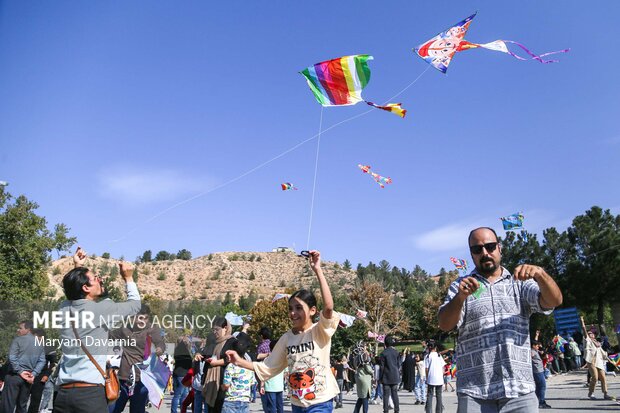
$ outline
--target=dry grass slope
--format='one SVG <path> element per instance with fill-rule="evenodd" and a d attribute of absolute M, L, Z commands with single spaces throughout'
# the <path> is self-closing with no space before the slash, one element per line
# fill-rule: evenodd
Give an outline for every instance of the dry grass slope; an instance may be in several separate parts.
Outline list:
<path fill-rule="evenodd" d="M 189 299 L 208 299 L 223 298 L 229 291 L 235 300 L 242 296 L 246 296 L 253 288 L 260 298 L 271 298 L 276 292 L 283 292 L 287 288 L 310 287 L 315 278 L 305 259 L 290 252 L 219 252 L 189 260 L 155 261 L 138 265 L 138 285 L 142 295 L 151 295 L 166 300 Z M 352 289 L 356 274 L 351 270 L 344 270 L 339 264 L 332 262 L 323 262 L 323 268 L 328 280 L 346 290 Z M 57 289 L 57 296 L 62 296 L 61 284 L 63 275 L 72 268 L 72 259 L 68 257 L 53 262 L 48 274 L 52 286 Z M 89 257 L 85 265 L 99 274 L 110 276 L 113 267 L 118 266 L 118 260 L 98 257 Z M 121 278 L 117 275 L 114 283 L 121 285 Z"/>

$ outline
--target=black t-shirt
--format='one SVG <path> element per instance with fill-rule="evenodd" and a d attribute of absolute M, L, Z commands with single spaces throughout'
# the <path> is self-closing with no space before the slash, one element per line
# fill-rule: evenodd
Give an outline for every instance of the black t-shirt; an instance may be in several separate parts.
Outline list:
<path fill-rule="evenodd" d="M 192 357 L 190 351 L 189 345 L 183 341 L 180 341 L 176 346 L 174 350 L 174 366 L 173 375 L 180 377 L 184 377 L 192 366 Z"/>
<path fill-rule="evenodd" d="M 342 363 L 338 363 L 335 365 L 336 373 L 336 379 L 339 380 L 343 380 L 344 378 L 344 366 Z"/>

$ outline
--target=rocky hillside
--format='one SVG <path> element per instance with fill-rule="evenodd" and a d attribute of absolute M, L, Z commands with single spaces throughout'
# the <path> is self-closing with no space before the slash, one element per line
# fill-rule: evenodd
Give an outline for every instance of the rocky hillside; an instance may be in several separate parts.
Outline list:
<path fill-rule="evenodd" d="M 228 291 L 236 299 L 247 295 L 253 288 L 260 298 L 271 298 L 276 292 L 283 292 L 287 288 L 310 287 L 316 279 L 305 259 L 291 252 L 220 252 L 190 260 L 155 261 L 136 265 L 139 289 L 142 295 L 151 295 L 166 300 L 191 299 L 208 299 L 223 298 Z M 323 261 L 323 269 L 329 282 L 347 290 L 351 289 L 356 276 L 354 271 L 344 269 L 337 263 Z M 121 286 L 122 282 L 118 273 L 118 260 L 98 257 L 89 257 L 85 265 L 99 275 L 112 278 L 114 284 Z M 72 257 L 67 257 L 53 262 L 49 275 L 52 287 L 57 290 L 57 296 L 63 296 L 61 285 L 63 275 L 72 268 Z"/>

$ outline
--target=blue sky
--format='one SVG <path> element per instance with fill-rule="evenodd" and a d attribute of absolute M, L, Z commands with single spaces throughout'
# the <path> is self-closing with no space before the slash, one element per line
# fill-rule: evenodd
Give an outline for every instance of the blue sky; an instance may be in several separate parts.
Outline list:
<path fill-rule="evenodd" d="M 468 257 L 466 235 L 475 226 L 488 225 L 501 230 L 500 216 L 523 210 L 528 230 L 537 233 L 552 225 L 564 230 L 572 218 L 596 204 L 620 214 L 619 167 L 620 151 L 618 53 L 613 47 L 620 3 L 613 1 L 587 6 L 582 2 L 523 1 L 516 4 L 493 1 L 447 2 L 357 1 L 303 3 L 287 1 L 254 2 L 158 1 L 39 2 L 3 1 L 0 5 L 0 179 L 10 182 L 9 191 L 35 200 L 50 223 L 65 222 L 87 251 L 132 259 L 147 249 L 175 251 L 185 247 L 197 256 L 219 251 L 268 251 L 277 246 L 306 248 L 317 142 L 321 109 L 298 71 L 319 61 L 352 54 L 372 54 L 371 78 L 363 97 L 382 104 L 423 75 L 394 100 L 409 110 L 405 119 L 362 105 L 324 108 L 322 129 L 338 124 L 321 136 L 310 246 L 322 250 L 327 260 L 365 262 L 386 259 L 394 265 L 411 269 L 417 263 L 430 272 L 450 267 L 449 256 Z M 428 67 L 411 49 L 477 10 L 466 39 L 482 43 L 500 39 L 519 41 L 537 53 L 570 48 L 571 53 L 559 55 L 560 63 L 544 65 L 481 49 L 457 54 L 446 75 Z M 356 167 L 358 163 L 371 165 L 375 171 L 392 178 L 394 183 L 382 190 Z M 292 181 L 300 190 L 281 192 L 279 183 Z"/>

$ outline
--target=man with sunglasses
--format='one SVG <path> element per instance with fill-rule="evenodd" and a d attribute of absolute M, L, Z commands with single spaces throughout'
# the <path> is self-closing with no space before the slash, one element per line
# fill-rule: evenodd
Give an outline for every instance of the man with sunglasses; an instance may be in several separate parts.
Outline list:
<path fill-rule="evenodd" d="M 501 266 L 501 245 L 494 230 L 487 227 L 473 229 L 469 236 L 469 246 L 475 269 L 468 275 L 452 283 L 445 300 L 439 311 L 439 328 L 448 332 L 457 326 L 459 335 L 456 352 L 457 364 L 457 381 L 458 413 L 483 412 L 528 412 L 537 411 L 538 406 L 532 369 L 529 330 L 529 316 L 536 312 L 550 314 L 553 308 L 562 304 L 562 294 L 554 280 L 539 266 L 527 264 L 517 266 L 512 274 Z"/>

